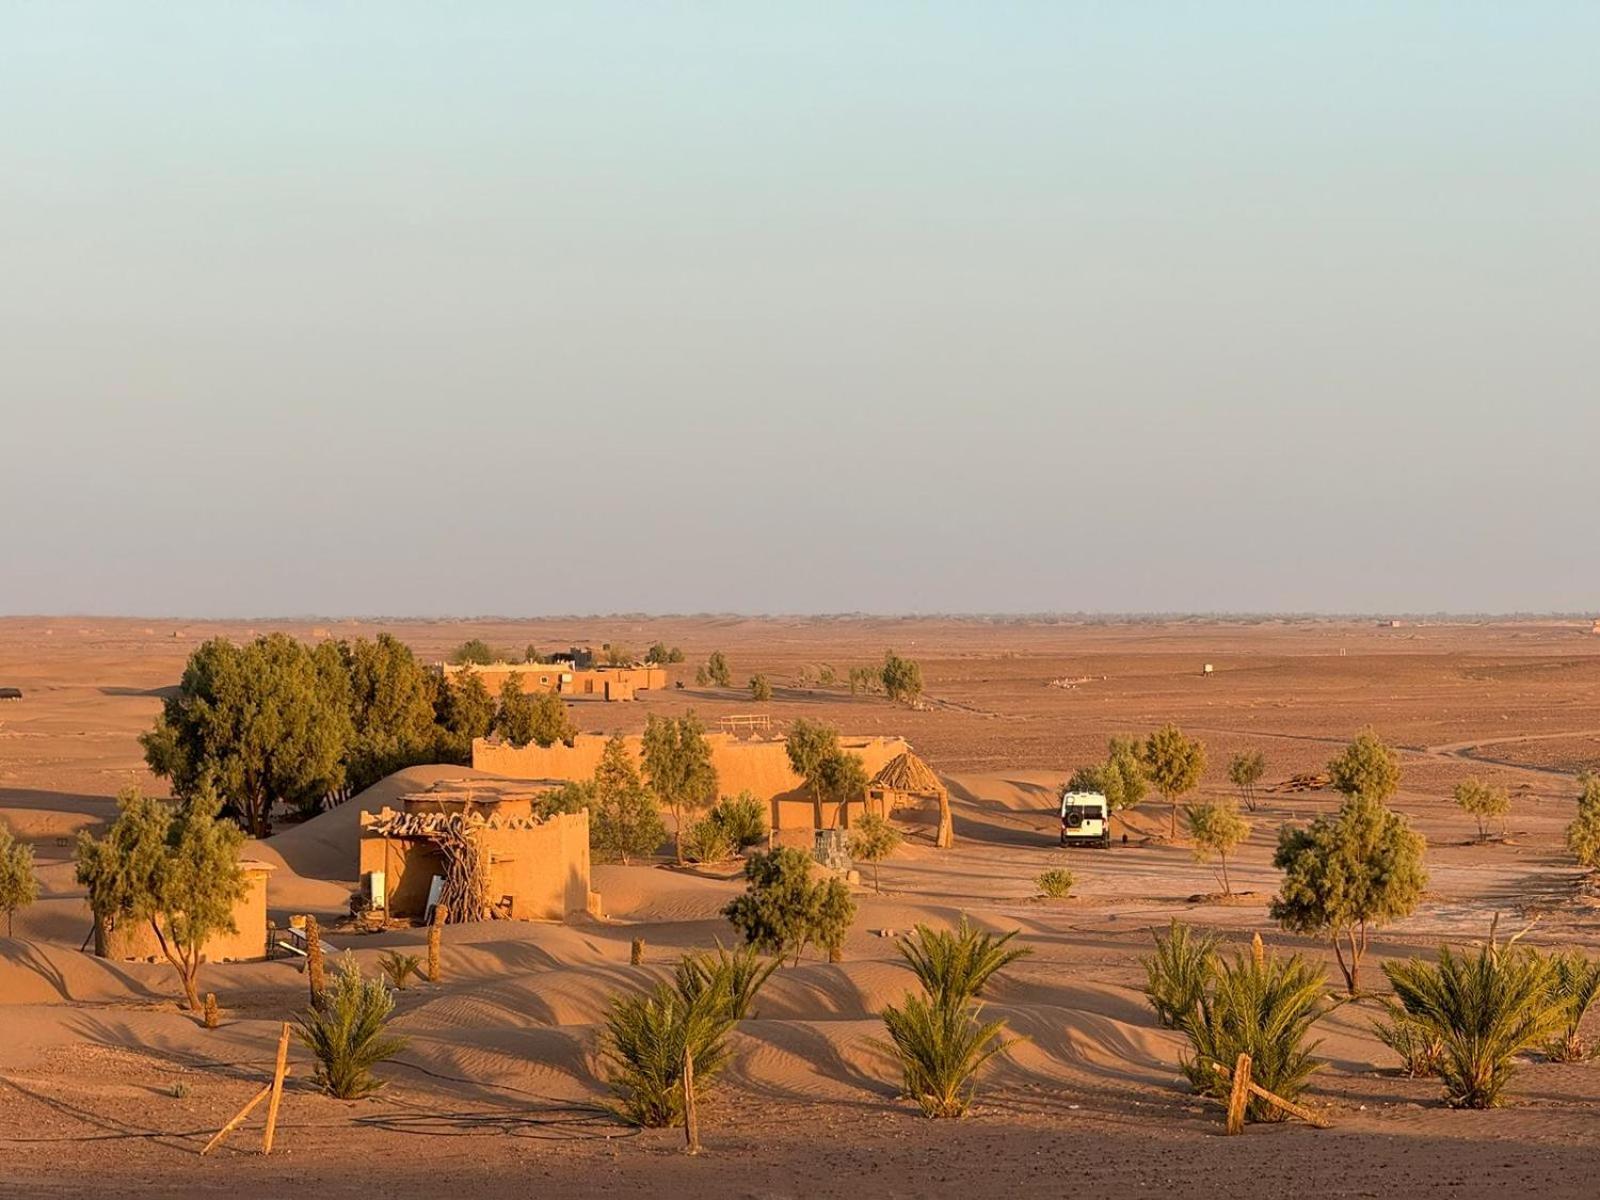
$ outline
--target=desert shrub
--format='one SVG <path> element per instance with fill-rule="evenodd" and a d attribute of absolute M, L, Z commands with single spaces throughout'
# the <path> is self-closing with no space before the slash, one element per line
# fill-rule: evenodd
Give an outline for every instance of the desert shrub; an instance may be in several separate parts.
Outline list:
<path fill-rule="evenodd" d="M 595 790 L 592 782 L 584 780 L 565 781 L 557 787 L 541 794 L 534 799 L 531 806 L 532 814 L 538 818 L 545 819 L 559 815 L 569 815 L 590 809 L 595 799 Z"/>
<path fill-rule="evenodd" d="M 836 953 L 856 912 L 847 887 L 837 878 L 812 878 L 813 857 L 798 848 L 781 847 L 765 853 L 753 853 L 746 861 L 747 890 L 724 908 L 722 912 L 750 944 L 767 953 L 781 956 L 793 953 L 796 963 L 807 944 L 815 943 Z"/>
<path fill-rule="evenodd" d="M 607 1083 L 617 1097 L 615 1112 L 629 1123 L 649 1128 L 679 1124 L 683 1118 L 682 1073 L 686 1057 L 693 1056 L 696 1090 L 707 1090 L 728 1057 L 728 1036 L 736 1022 L 726 994 L 713 987 L 703 987 L 688 996 L 672 983 L 661 983 L 648 992 L 613 999 L 602 1036 L 601 1057 L 607 1068 Z"/>
<path fill-rule="evenodd" d="M 1185 816 L 1196 859 L 1203 862 L 1215 856 L 1219 863 L 1217 878 L 1221 884 L 1225 895 L 1231 895 L 1231 883 L 1228 872 L 1228 857 L 1237 846 L 1248 840 L 1252 829 L 1251 823 L 1239 814 L 1232 802 L 1219 802 L 1193 806 L 1186 810 Z"/>
<path fill-rule="evenodd" d="M 979 998 L 992 976 L 1010 964 L 1032 953 L 1030 948 L 1009 946 L 1019 931 L 997 934 L 975 929 L 964 919 L 954 931 L 937 931 L 920 923 L 908 938 L 897 944 L 898 951 L 911 967 L 933 1002 L 962 1004 Z"/>
<path fill-rule="evenodd" d="M 675 968 L 674 983 L 681 997 L 687 1002 L 693 1002 L 702 991 L 710 990 L 722 997 L 733 1020 L 744 1020 L 752 1015 L 755 998 L 778 965 L 778 960 L 763 957 L 754 946 L 748 945 L 729 951 L 719 945 L 714 953 L 686 954 Z"/>
<path fill-rule="evenodd" d="M 1565 835 L 1567 847 L 1580 864 L 1591 869 L 1600 869 L 1600 776 L 1592 772 L 1585 772 L 1579 777 L 1580 793 L 1576 818 L 1568 827 Z"/>
<path fill-rule="evenodd" d="M 0 823 L 0 910 L 6 915 L 6 937 L 12 936 L 14 912 L 31 905 L 37 898 L 39 889 L 38 880 L 34 870 L 34 855 L 32 846 L 14 839 L 9 829 Z"/>
<path fill-rule="evenodd" d="M 901 833 L 884 817 L 877 813 L 866 813 L 849 833 L 849 853 L 853 859 L 871 863 L 873 870 L 874 891 L 881 893 L 879 866 L 882 860 L 892 854 L 902 841 Z"/>
<path fill-rule="evenodd" d="M 1174 1029 L 1194 1014 L 1217 968 L 1218 937 L 1210 932 L 1199 931 L 1174 919 L 1170 924 L 1166 936 L 1155 935 L 1155 953 L 1142 961 L 1147 975 L 1145 993 L 1161 1025 Z"/>
<path fill-rule="evenodd" d="M 697 863 L 714 863 L 723 862 L 734 856 L 735 847 L 724 826 L 709 815 L 693 824 L 684 840 L 684 854 L 689 861 Z"/>
<path fill-rule="evenodd" d="M 298 1020 L 298 1038 L 317 1058 L 316 1082 L 326 1093 L 340 1099 L 359 1099 L 384 1086 L 371 1069 L 399 1053 L 407 1043 L 405 1039 L 385 1033 L 394 1004 L 393 996 L 380 979 L 364 980 L 354 957 L 347 954 L 331 988 L 325 990 L 320 1007 L 310 1009 Z"/>
<path fill-rule="evenodd" d="M 633 757 L 621 736 L 615 735 L 607 741 L 592 779 L 587 785 L 590 795 L 590 846 L 602 861 L 620 861 L 626 865 L 632 858 L 653 855 L 666 839 L 666 832 L 655 797 L 643 783 Z"/>
<path fill-rule="evenodd" d="M 916 661 L 898 656 L 893 650 L 888 650 L 879 675 L 884 692 L 891 700 L 908 702 L 916 700 L 924 690 L 920 665 Z"/>
<path fill-rule="evenodd" d="M 1207 753 L 1203 741 L 1186 737 L 1176 724 L 1169 723 L 1149 736 L 1140 749 L 1139 757 L 1148 780 L 1170 806 L 1170 837 L 1176 841 L 1178 834 L 1178 810 L 1181 799 L 1198 785 L 1206 765 Z"/>
<path fill-rule="evenodd" d="M 1285 875 L 1270 909 L 1272 917 L 1291 932 L 1330 938 L 1349 992 L 1357 993 L 1359 973 L 1371 926 L 1409 915 L 1420 901 L 1428 877 L 1423 865 L 1425 839 L 1411 830 L 1405 818 L 1386 807 L 1374 794 L 1353 794 L 1333 815 L 1320 817 L 1305 828 L 1284 827 L 1273 862 Z M 1383 771 L 1371 759 L 1382 755 L 1370 748 L 1356 756 L 1367 765 L 1350 767 L 1350 782 L 1381 792 Z"/>
<path fill-rule="evenodd" d="M 1488 784 L 1474 777 L 1467 779 L 1456 785 L 1453 793 L 1455 801 L 1462 810 L 1475 818 L 1479 841 L 1487 840 L 1489 823 L 1497 818 L 1503 822 L 1510 810 L 1510 798 L 1505 788 Z"/>
<path fill-rule="evenodd" d="M 1442 1048 L 1438 1066 L 1448 1103 L 1454 1107 L 1483 1108 L 1499 1106 L 1504 1088 L 1514 1074 L 1513 1058 L 1531 1047 L 1544 1044 L 1563 1027 L 1566 1008 L 1555 991 L 1555 974 L 1548 961 L 1530 950 L 1496 946 L 1492 940 L 1472 952 L 1458 954 L 1442 946 L 1435 964 L 1417 958 L 1385 963 L 1383 968 L 1407 1017 L 1438 1038 Z"/>
<path fill-rule="evenodd" d="M 1581 1061 L 1594 1056 L 1595 1050 L 1582 1036 L 1581 1027 L 1585 1017 L 1600 995 L 1600 960 L 1592 960 L 1576 950 L 1552 956 L 1550 963 L 1555 997 L 1561 1008 L 1563 1023 L 1558 1035 L 1546 1048 L 1551 1060 L 1564 1062 Z"/>
<path fill-rule="evenodd" d="M 380 956 L 380 967 L 391 983 L 397 990 L 406 990 L 412 977 L 421 975 L 422 963 L 420 956 L 393 951 L 388 951 Z"/>
<path fill-rule="evenodd" d="M 705 676 L 708 682 L 720 687 L 726 688 L 732 686 L 732 673 L 725 656 L 721 651 L 713 651 L 710 655 L 704 668 Z"/>
<path fill-rule="evenodd" d="M 722 798 L 709 812 L 708 818 L 721 826 L 737 851 L 766 841 L 768 828 L 767 807 L 749 791 L 745 790 L 735 796 Z"/>
<path fill-rule="evenodd" d="M 1044 896 L 1052 898 L 1066 898 L 1069 894 L 1076 878 L 1071 871 L 1063 868 L 1051 868 L 1041 873 L 1035 880 L 1036 885 Z"/>
<path fill-rule="evenodd" d="M 1312 1024 L 1322 1015 L 1327 986 L 1323 972 L 1296 955 L 1287 958 L 1258 951 L 1254 953 L 1239 952 L 1231 961 L 1219 959 L 1207 989 L 1201 993 L 1196 1009 L 1178 1024 L 1190 1042 L 1194 1057 L 1181 1060 L 1181 1069 L 1199 1093 L 1226 1098 L 1232 1084 L 1215 1067 L 1219 1064 L 1231 1071 L 1240 1053 L 1251 1055 L 1251 1080 L 1282 1098 L 1293 1100 L 1319 1065 L 1312 1055 L 1318 1043 L 1307 1041 Z M 1282 1120 L 1285 1113 L 1257 1097 L 1251 1096 L 1246 1118 L 1258 1121 Z"/>
<path fill-rule="evenodd" d="M 773 688 L 768 676 L 758 673 L 750 679 L 750 688 L 753 701 L 760 703 L 770 702 L 773 698 Z"/>
<path fill-rule="evenodd" d="M 1438 1075 L 1444 1049 L 1442 1040 L 1436 1032 L 1424 1024 L 1410 1017 L 1403 1007 L 1390 1000 L 1384 1000 L 1386 1018 L 1374 1023 L 1374 1034 L 1401 1059 L 1401 1074 L 1412 1079 Z"/>
<path fill-rule="evenodd" d="M 1265 755 L 1258 750 L 1241 752 L 1230 759 L 1228 766 L 1228 779 L 1238 789 L 1241 801 L 1251 813 L 1257 810 L 1256 786 L 1264 775 L 1266 767 Z"/>
<path fill-rule="evenodd" d="M 926 1116 L 940 1118 L 961 1118 L 970 1107 L 979 1068 L 1015 1041 L 1002 1040 L 1004 1020 L 981 1021 L 980 1005 L 908 995 L 900 1006 L 886 1005 L 882 1013 L 892 1049 L 902 1069 L 903 1094 L 917 1102 Z"/>
<path fill-rule="evenodd" d="M 474 638 L 461 643 L 451 654 L 448 661 L 455 665 L 469 664 L 486 666 L 504 660 L 506 656 L 492 647 L 482 639 Z"/>
<path fill-rule="evenodd" d="M 1343 752 L 1327 765 L 1332 787 L 1343 795 L 1385 802 L 1397 792 L 1401 774 L 1398 755 L 1383 742 L 1371 728 L 1361 731 Z"/>

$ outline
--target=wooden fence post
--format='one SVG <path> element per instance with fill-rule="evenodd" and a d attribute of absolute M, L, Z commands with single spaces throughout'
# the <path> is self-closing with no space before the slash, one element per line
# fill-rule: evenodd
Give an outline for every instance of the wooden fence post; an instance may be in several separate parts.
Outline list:
<path fill-rule="evenodd" d="M 644 958 L 645 942 L 643 938 L 632 938 L 630 953 L 630 964 L 636 966 L 642 964 Z"/>
<path fill-rule="evenodd" d="M 284 1080 L 287 1070 L 287 1054 L 291 1031 L 291 1025 L 284 1021 L 280 1037 L 262 1147 L 262 1155 L 271 1155 Z"/>
<path fill-rule="evenodd" d="M 429 928 L 427 947 L 427 960 L 428 978 L 431 983 L 438 983 L 441 977 L 440 950 L 442 928 L 447 918 L 447 907 L 443 904 L 435 904 L 433 924 Z"/>
<path fill-rule="evenodd" d="M 316 1009 L 320 1009 L 325 989 L 324 957 L 319 924 L 314 916 L 307 915 L 305 929 L 307 960 L 306 968 L 308 979 L 311 1006 Z"/>
<path fill-rule="evenodd" d="M 1251 1078 L 1251 1058 L 1247 1053 L 1240 1053 L 1237 1059 L 1233 1074 L 1227 1113 L 1226 1131 L 1227 1135 L 1238 1135 L 1244 1132 L 1246 1113 L 1250 1094 L 1249 1090 Z"/>
<path fill-rule="evenodd" d="M 687 1154 L 695 1155 L 700 1152 L 696 1103 L 693 1075 L 693 1054 L 686 1047 L 682 1079 Z"/>

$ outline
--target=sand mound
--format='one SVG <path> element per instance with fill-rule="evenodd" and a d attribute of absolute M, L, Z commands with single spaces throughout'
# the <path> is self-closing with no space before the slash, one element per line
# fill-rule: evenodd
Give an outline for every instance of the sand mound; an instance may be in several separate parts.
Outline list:
<path fill-rule="evenodd" d="M 160 965 L 112 962 L 60 946 L 13 939 L 0 939 L 0 1005 L 57 1003 L 62 1001 L 104 1003 L 167 998 L 170 968 Z"/>

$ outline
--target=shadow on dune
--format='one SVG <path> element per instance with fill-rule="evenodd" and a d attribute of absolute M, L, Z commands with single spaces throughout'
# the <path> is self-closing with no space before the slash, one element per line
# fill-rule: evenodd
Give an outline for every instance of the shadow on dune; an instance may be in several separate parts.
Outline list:
<path fill-rule="evenodd" d="M 143 697 L 165 699 L 176 696 L 180 689 L 178 685 L 168 685 L 152 688 L 143 688 L 131 686 L 109 685 L 98 688 L 101 695 L 119 697 Z"/>

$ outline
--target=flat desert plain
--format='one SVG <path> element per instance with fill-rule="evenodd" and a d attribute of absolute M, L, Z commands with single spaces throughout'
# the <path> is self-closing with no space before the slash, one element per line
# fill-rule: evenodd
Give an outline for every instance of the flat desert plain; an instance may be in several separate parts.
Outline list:
<path fill-rule="evenodd" d="M 0 682 L 25 694 L 0 706 L 0 816 L 36 848 L 44 894 L 0 944 L 0 1190 L 8 1195 L 576 1195 L 1591 1196 L 1600 1170 L 1600 1064 L 1522 1063 L 1506 1109 L 1463 1113 L 1443 1106 L 1437 1081 L 1403 1079 L 1371 1030 L 1377 1000 L 1339 1004 L 1318 1025 L 1322 1060 L 1308 1097 L 1334 1126 L 1250 1125 L 1245 1137 L 1223 1138 L 1221 1109 L 1194 1096 L 1177 1071 L 1182 1039 L 1156 1025 L 1140 991 L 1152 933 L 1175 917 L 1333 963 L 1324 945 L 1280 933 L 1267 917 L 1278 827 L 1333 808 L 1330 792 L 1270 790 L 1296 774 L 1318 772 L 1350 736 L 1369 724 L 1403 753 L 1401 809 L 1427 838 L 1431 889 L 1417 913 L 1378 934 L 1374 960 L 1484 936 L 1494 915 L 1538 944 L 1600 950 L 1600 921 L 1585 878 L 1562 849 L 1579 767 L 1600 762 L 1600 642 L 1586 622 L 1205 621 L 1132 623 L 706 617 L 469 621 L 203 623 L 75 618 L 0 619 Z M 730 938 L 719 910 L 741 888 L 738 879 L 656 865 L 596 867 L 607 916 L 563 925 L 502 922 L 446 929 L 443 982 L 400 993 L 396 1028 L 410 1040 L 376 1098 L 348 1104 L 313 1093 L 309 1055 L 295 1046 L 276 1150 L 262 1158 L 256 1122 L 204 1159 L 198 1148 L 263 1082 L 282 1022 L 302 1007 L 306 982 L 292 961 L 207 966 L 201 979 L 227 1009 L 222 1028 L 208 1033 L 181 1010 L 168 967 L 100 961 L 81 952 L 90 921 L 71 866 L 71 835 L 105 824 L 125 783 L 156 789 L 136 743 L 200 640 L 279 629 L 310 639 L 395 633 L 431 662 L 474 635 L 505 647 L 667 643 L 685 650 L 684 683 L 631 704 L 575 704 L 581 729 L 636 731 L 650 712 L 818 717 L 849 733 L 903 734 L 950 784 L 958 844 L 934 850 L 932 811 L 902 812 L 907 842 L 882 868 L 882 895 L 863 887 L 842 964 L 808 958 L 778 971 L 736 1036 L 732 1063 L 701 1111 L 703 1155 L 685 1156 L 679 1131 L 633 1131 L 607 1116 L 597 1033 L 611 997 L 665 977 L 679 952 Z M 1239 749 L 1261 749 L 1269 762 L 1253 835 L 1234 868 L 1235 904 L 1193 899 L 1217 890 L 1208 866 L 1157 838 L 1167 813 L 1153 801 L 1128 819 L 1129 843 L 1107 851 L 1058 849 L 1052 803 L 1067 772 L 1102 755 L 1108 735 L 1147 732 L 1170 719 L 1206 742 L 1210 761 L 1200 795 L 1228 795 L 1224 764 Z M 1032 953 L 999 978 L 987 1009 L 1021 1039 L 990 1067 L 966 1121 L 929 1121 L 900 1098 L 877 1014 L 912 984 L 888 934 L 965 916 L 992 930 L 1016 929 Z M 336 923 L 355 884 L 355 815 L 421 782 L 470 773 L 460 767 L 419 767 L 249 849 L 272 863 L 271 913 L 311 912 Z M 802 681 L 880 661 L 888 647 L 921 662 L 927 694 L 918 710 Z M 1469 774 L 1506 785 L 1514 801 L 1505 836 L 1483 845 L 1449 794 Z M 777 685 L 771 704 L 752 706 L 748 691 L 696 688 L 693 667 L 720 648 L 740 683 L 761 671 Z M 373 971 L 383 949 L 421 950 L 421 930 L 330 937 Z M 1043 900 L 1031 881 L 1050 866 L 1069 866 L 1078 881 L 1071 899 Z M 645 965 L 628 965 L 633 938 L 647 941 Z"/>

